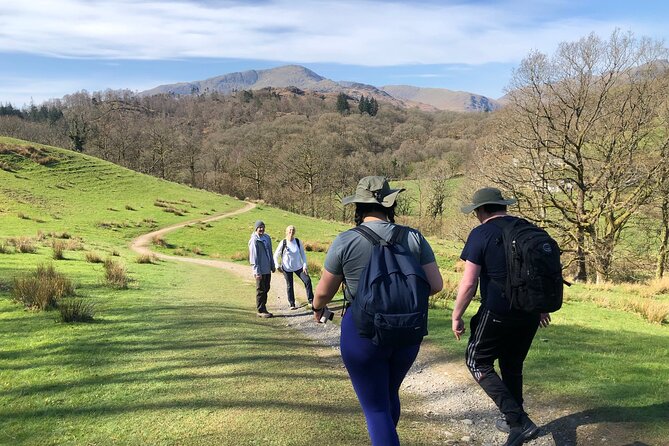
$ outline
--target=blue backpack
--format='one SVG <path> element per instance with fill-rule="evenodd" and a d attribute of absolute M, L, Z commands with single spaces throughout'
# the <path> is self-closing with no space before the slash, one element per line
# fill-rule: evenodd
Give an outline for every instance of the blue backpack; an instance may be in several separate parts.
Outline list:
<path fill-rule="evenodd" d="M 396 226 L 393 236 L 389 241 L 384 240 L 368 227 L 361 225 L 352 229 L 366 238 L 373 246 L 369 262 L 360 276 L 356 294 L 347 311 L 351 311 L 357 330 L 362 337 L 370 338 L 373 344 L 380 346 L 400 347 L 419 344 L 427 333 L 428 299 L 431 289 L 423 268 L 408 249 L 398 242 L 406 232 L 406 227 Z"/>

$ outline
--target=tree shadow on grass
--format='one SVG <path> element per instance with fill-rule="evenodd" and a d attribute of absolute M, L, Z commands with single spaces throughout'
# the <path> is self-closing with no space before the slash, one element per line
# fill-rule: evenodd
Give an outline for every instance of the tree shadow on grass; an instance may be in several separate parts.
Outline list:
<path fill-rule="evenodd" d="M 619 425 L 612 428 L 612 432 L 621 434 L 615 440 L 628 442 L 624 446 L 651 446 L 650 443 L 646 443 L 638 439 L 627 437 L 638 436 L 627 429 L 625 425 L 629 423 L 647 423 L 660 424 L 669 420 L 669 401 L 646 406 L 630 407 L 618 407 L 614 406 L 594 408 L 571 414 L 554 420 L 542 427 L 542 431 L 552 436 L 556 446 L 577 446 L 577 429 L 582 426 L 604 423 L 614 423 Z"/>

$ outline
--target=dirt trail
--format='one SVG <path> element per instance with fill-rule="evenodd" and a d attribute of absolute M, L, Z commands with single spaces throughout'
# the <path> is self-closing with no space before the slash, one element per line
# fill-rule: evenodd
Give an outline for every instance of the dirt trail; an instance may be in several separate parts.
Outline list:
<path fill-rule="evenodd" d="M 503 444 L 507 435 L 495 431 L 494 424 L 499 413 L 493 403 L 475 383 L 461 361 L 455 363 L 446 360 L 442 351 L 432 343 L 439 341 L 428 337 L 429 341 L 424 343 L 417 360 L 404 381 L 402 390 L 412 402 L 403 405 L 403 413 L 410 414 L 429 420 L 430 432 L 425 444 L 494 446 Z M 532 446 L 562 446 L 606 444 L 622 445 L 618 433 L 605 430 L 596 424 L 591 424 L 564 410 L 558 410 L 547 407 L 539 401 L 528 398 L 527 405 L 532 417 L 543 430 L 538 438 L 525 444 Z M 323 347 L 321 356 L 343 367 L 339 354 L 339 326 L 335 324 L 314 324 L 312 313 L 303 306 L 297 310 L 289 310 L 286 296 L 286 286 L 282 274 L 276 273 L 272 279 L 268 308 L 281 323 L 300 331 Z M 248 202 L 244 207 L 235 211 L 206 218 L 179 223 L 138 237 L 131 244 L 131 249 L 140 254 L 153 254 L 164 260 L 198 264 L 226 270 L 253 282 L 250 266 L 226 261 L 165 255 L 151 251 L 150 244 L 154 238 L 191 224 L 214 221 L 249 211 L 256 205 Z M 297 298 L 306 301 L 302 284 L 297 280 L 295 288 Z"/>

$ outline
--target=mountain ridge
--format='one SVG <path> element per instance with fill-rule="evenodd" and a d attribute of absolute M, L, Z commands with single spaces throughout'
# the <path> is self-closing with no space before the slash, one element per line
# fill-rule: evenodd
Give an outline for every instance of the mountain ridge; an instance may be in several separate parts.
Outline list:
<path fill-rule="evenodd" d="M 152 95 L 161 94 L 184 95 L 210 93 L 230 94 L 242 90 L 257 90 L 265 88 L 286 88 L 293 87 L 303 90 L 309 90 L 320 93 L 344 93 L 355 99 L 365 96 L 406 108 L 418 108 L 429 111 L 444 110 L 464 112 L 487 112 L 502 107 L 496 100 L 478 94 L 438 88 L 425 88 L 406 85 L 380 87 L 352 81 L 335 81 L 324 77 L 301 65 L 286 65 L 278 67 L 260 70 L 251 70 L 229 73 L 202 80 L 160 85 L 151 89 L 140 92 L 141 95 Z"/>

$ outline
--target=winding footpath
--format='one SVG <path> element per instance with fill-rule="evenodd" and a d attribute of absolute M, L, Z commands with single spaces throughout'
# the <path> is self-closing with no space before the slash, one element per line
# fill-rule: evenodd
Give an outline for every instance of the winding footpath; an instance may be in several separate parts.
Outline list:
<path fill-rule="evenodd" d="M 428 336 L 423 344 L 419 355 L 403 384 L 402 393 L 411 396 L 410 401 L 403 406 L 403 413 L 417 415 L 430 421 L 430 438 L 426 440 L 426 444 L 495 446 L 503 444 L 507 435 L 496 431 L 494 425 L 499 413 L 493 403 L 475 383 L 461 361 L 455 363 L 446 359 L 442 350 L 434 344 L 439 341 Z M 525 444 L 532 446 L 573 446 L 577 444 L 577 427 L 580 444 L 618 444 L 613 431 L 610 438 L 603 438 L 600 431 L 592 432 L 594 439 L 587 432 L 597 426 L 591 424 L 569 411 L 550 408 L 533 398 L 528 398 L 527 405 L 535 422 L 543 428 L 539 437 Z M 307 311 L 304 304 L 297 310 L 289 310 L 286 297 L 286 286 L 282 276 L 278 273 L 273 276 L 268 307 L 282 323 L 301 332 L 314 342 L 324 347 L 322 357 L 343 368 L 339 354 L 339 326 L 335 324 L 315 324 L 311 311 Z M 201 219 L 192 220 L 172 225 L 141 236 L 132 241 L 131 249 L 138 254 L 153 255 L 162 260 L 204 265 L 228 271 L 253 282 L 248 265 L 218 260 L 166 255 L 151 251 L 150 246 L 154 239 L 191 224 L 210 222 L 247 212 L 256 207 L 254 203 L 246 203 L 244 207 L 234 211 Z M 306 302 L 303 288 L 296 286 L 296 297 Z"/>

